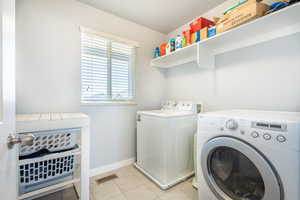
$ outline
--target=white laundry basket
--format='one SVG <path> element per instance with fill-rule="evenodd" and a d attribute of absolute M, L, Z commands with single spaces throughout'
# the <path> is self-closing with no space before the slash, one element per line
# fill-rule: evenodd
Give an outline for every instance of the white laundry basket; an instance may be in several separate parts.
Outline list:
<path fill-rule="evenodd" d="M 21 145 L 19 152 L 20 157 L 21 156 L 27 156 L 40 151 L 41 150 L 47 150 L 50 152 L 55 152 L 73 148 L 76 146 L 77 142 L 77 136 L 79 132 L 80 134 L 80 129 L 59 129 L 61 130 L 45 131 L 35 132 L 31 132 L 35 137 L 34 141 L 32 145 Z"/>
<path fill-rule="evenodd" d="M 65 181 L 73 179 L 75 170 L 75 156 L 71 152 L 78 150 L 77 140 L 77 136 L 81 129 L 74 128 L 69 129 L 63 129 L 44 131 L 31 132 L 35 137 L 32 145 L 21 145 L 19 151 L 20 164 L 19 165 L 19 193 L 23 194 L 55 184 Z M 18 134 L 28 134 L 29 132 L 20 133 Z"/>
<path fill-rule="evenodd" d="M 61 155 L 57 154 L 57 156 L 53 157 L 46 156 L 38 158 L 24 160 L 19 166 L 19 193 L 22 194 L 30 192 L 50 185 L 59 183 L 64 181 L 73 179 L 75 168 L 75 161 L 76 155 Z"/>

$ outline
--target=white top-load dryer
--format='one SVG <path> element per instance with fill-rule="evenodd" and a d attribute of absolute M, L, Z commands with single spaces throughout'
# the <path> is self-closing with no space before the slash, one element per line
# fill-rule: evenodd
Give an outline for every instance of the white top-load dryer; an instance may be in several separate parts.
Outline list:
<path fill-rule="evenodd" d="M 264 111 L 242 110 L 229 110 L 200 114 L 198 122 L 198 167 L 199 199 L 212 200 L 300 200 L 300 195 L 299 189 L 300 185 L 300 113 L 292 112 L 278 112 Z"/>
<path fill-rule="evenodd" d="M 163 189 L 166 189 L 193 175 L 194 174 L 193 159 L 193 137 L 197 129 L 197 113 L 202 111 L 202 104 L 195 104 L 191 102 L 183 101 L 176 102 L 174 101 L 167 101 L 162 104 L 161 110 L 141 111 L 137 112 L 137 162 L 135 165 L 138 169 L 151 179 Z"/>

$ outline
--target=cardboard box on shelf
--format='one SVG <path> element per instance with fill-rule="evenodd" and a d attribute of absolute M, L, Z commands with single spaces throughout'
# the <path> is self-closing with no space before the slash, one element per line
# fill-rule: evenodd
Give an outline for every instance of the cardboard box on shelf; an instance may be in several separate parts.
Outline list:
<path fill-rule="evenodd" d="M 191 34 L 191 44 L 195 43 L 197 38 L 196 37 L 197 35 L 196 34 L 198 33 L 194 32 L 192 33 Z"/>
<path fill-rule="evenodd" d="M 216 35 L 216 27 L 212 27 L 208 29 L 208 37 L 212 37 Z"/>
<path fill-rule="evenodd" d="M 248 22 L 257 18 L 261 17 L 268 11 L 269 7 L 268 5 L 263 3 L 259 3 L 255 0 L 249 0 L 248 2 L 235 9 L 231 12 L 223 16 L 223 18 L 218 22 L 217 27 L 217 33 L 220 33 L 240 25 Z"/>
<path fill-rule="evenodd" d="M 206 28 L 202 28 L 200 31 L 200 41 L 204 40 L 208 38 L 208 27 L 204 27 Z"/>
<path fill-rule="evenodd" d="M 191 31 L 194 32 L 200 31 L 202 28 L 207 27 L 214 26 L 215 24 L 214 22 L 208 19 L 201 17 L 198 18 L 190 24 Z"/>

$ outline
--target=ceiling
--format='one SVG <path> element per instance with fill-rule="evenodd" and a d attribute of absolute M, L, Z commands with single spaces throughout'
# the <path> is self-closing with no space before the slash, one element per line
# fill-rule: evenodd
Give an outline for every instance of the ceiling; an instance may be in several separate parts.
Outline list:
<path fill-rule="evenodd" d="M 168 33 L 172 31 L 182 25 L 190 21 L 196 17 L 216 6 L 226 1 L 224 0 L 78 0 L 80 1 L 102 10 L 106 11 L 118 16 L 134 22 L 145 26 L 162 33 Z"/>

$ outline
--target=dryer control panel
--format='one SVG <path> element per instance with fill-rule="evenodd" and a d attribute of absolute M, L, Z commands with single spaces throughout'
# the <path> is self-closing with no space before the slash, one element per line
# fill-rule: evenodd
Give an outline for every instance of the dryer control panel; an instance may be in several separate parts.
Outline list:
<path fill-rule="evenodd" d="M 287 126 L 286 124 L 276 123 L 260 122 L 252 122 L 252 128 L 256 128 L 266 130 L 278 131 L 285 132 L 287 131 Z"/>
<path fill-rule="evenodd" d="M 287 137 L 285 133 L 287 132 L 287 124 L 281 123 L 277 123 L 259 122 L 252 122 L 251 125 L 251 127 L 258 130 L 253 131 L 251 132 L 251 136 L 254 138 L 258 138 L 261 136 L 264 140 L 268 141 L 273 139 L 280 143 L 283 143 L 287 141 Z"/>
<path fill-rule="evenodd" d="M 281 123 L 260 122 L 251 122 L 251 128 L 254 129 L 256 129 L 251 132 L 251 137 L 254 138 L 261 138 L 267 141 L 271 140 L 275 140 L 280 143 L 283 143 L 287 141 L 287 136 L 286 132 L 288 131 L 287 128 L 287 124 Z"/>
<path fill-rule="evenodd" d="M 198 131 L 203 137 L 212 138 L 212 137 L 225 136 L 235 137 L 254 145 L 265 145 L 271 148 L 280 148 L 284 150 L 300 151 L 300 112 L 283 112 L 265 111 L 243 110 L 230 110 L 226 111 L 218 111 L 199 114 L 198 119 Z"/>
<path fill-rule="evenodd" d="M 222 130 L 227 130 L 232 133 L 236 131 L 240 132 L 241 135 L 245 135 L 247 132 L 251 138 L 258 139 L 262 139 L 266 141 L 272 141 L 276 142 L 283 143 L 287 142 L 287 124 L 281 123 L 264 122 L 258 121 L 250 121 L 250 125 L 248 121 L 237 119 L 228 119 L 226 120 L 225 121 L 224 128 L 219 129 Z"/>

